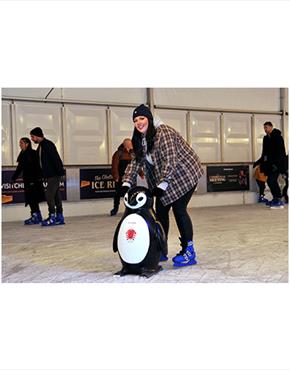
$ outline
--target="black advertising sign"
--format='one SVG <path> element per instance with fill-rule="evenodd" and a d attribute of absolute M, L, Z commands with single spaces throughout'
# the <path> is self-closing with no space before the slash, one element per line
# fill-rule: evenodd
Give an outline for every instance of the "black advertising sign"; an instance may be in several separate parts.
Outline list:
<path fill-rule="evenodd" d="M 2 192 L 2 204 L 8 204 L 23 203 L 25 202 L 24 189 L 24 184 L 22 178 L 18 178 L 16 182 L 14 183 L 11 182 L 11 178 L 15 171 L 13 170 L 2 170 L 2 182 L 1 186 Z M 66 180 L 60 181 L 60 191 L 62 200 L 66 200 Z M 46 189 L 47 184 L 44 180 L 43 185 Z"/>
<path fill-rule="evenodd" d="M 113 179 L 112 173 L 111 166 L 103 166 L 98 168 L 84 169 L 80 169 L 80 199 L 105 198 L 113 198 L 115 191 L 115 182 Z"/>
<path fill-rule="evenodd" d="M 207 191 L 210 192 L 233 191 L 242 191 L 249 190 L 249 166 L 245 165 L 235 165 L 233 166 L 207 166 Z"/>

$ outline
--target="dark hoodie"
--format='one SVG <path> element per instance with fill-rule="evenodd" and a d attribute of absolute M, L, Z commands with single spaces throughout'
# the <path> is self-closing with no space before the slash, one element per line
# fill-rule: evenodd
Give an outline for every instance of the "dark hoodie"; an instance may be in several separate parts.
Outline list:
<path fill-rule="evenodd" d="M 286 165 L 286 155 L 284 141 L 280 130 L 274 128 L 270 135 L 265 135 L 263 139 L 263 145 L 262 154 L 261 158 L 256 163 L 260 163 L 261 171 L 268 175 L 269 173 L 278 171 L 280 173 L 284 173 Z"/>

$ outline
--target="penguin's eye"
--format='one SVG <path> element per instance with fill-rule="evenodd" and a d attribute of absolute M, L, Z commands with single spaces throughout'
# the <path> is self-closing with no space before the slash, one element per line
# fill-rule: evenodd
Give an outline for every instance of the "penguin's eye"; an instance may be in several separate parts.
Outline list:
<path fill-rule="evenodd" d="M 146 197 L 145 194 L 139 194 L 136 199 L 138 203 L 141 203 L 142 201 L 143 205 L 146 201 Z"/>
<path fill-rule="evenodd" d="M 125 196 L 124 195 L 124 200 L 127 201 L 128 201 L 128 197 L 127 192 Z"/>

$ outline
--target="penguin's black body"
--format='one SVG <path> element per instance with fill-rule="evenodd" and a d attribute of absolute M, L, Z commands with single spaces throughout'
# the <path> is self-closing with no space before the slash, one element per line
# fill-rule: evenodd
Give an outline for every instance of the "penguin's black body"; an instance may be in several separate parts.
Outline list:
<path fill-rule="evenodd" d="M 116 273 L 121 276 L 128 274 L 134 274 L 149 277 L 158 272 L 162 269 L 159 263 L 161 251 L 167 256 L 167 243 L 165 234 L 161 224 L 157 221 L 155 212 L 152 208 L 153 204 L 153 198 L 151 192 L 145 187 L 138 186 L 129 190 L 124 197 L 124 202 L 126 206 L 125 212 L 116 229 L 113 241 L 113 251 L 118 253 L 123 266 L 122 270 Z"/>

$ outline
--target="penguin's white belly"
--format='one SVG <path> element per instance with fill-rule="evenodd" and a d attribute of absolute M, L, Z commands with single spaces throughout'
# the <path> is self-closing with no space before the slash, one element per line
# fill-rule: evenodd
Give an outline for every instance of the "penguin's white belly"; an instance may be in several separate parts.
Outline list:
<path fill-rule="evenodd" d="M 120 227 L 118 235 L 118 247 L 119 253 L 121 257 L 124 261 L 128 263 L 135 264 L 140 263 L 146 256 L 148 252 L 150 244 L 150 236 L 147 224 L 143 217 L 137 214 L 129 214 L 123 221 Z"/>

